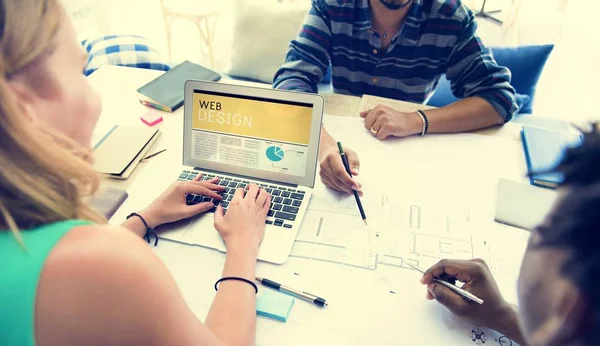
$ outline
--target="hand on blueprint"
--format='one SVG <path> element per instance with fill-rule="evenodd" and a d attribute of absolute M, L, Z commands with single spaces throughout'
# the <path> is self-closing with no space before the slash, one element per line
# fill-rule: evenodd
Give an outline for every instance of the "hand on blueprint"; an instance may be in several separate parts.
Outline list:
<path fill-rule="evenodd" d="M 462 317 L 477 325 L 499 331 L 507 329 L 507 325 L 516 321 L 515 312 L 511 305 L 504 300 L 487 264 L 483 260 L 476 259 L 472 260 L 442 260 L 427 270 L 421 279 L 421 283 L 427 285 L 427 299 L 436 300 L 458 316 Z M 485 301 L 482 305 L 470 302 L 447 288 L 432 281 L 434 276 L 439 277 L 444 273 L 465 284 L 461 287 Z"/>
<path fill-rule="evenodd" d="M 145 210 L 141 213 L 149 224 L 150 227 L 156 227 L 162 224 L 178 221 L 207 211 L 214 207 L 213 202 L 206 202 L 193 205 L 187 205 L 185 197 L 189 194 L 193 194 L 207 196 L 218 200 L 222 199 L 219 193 L 223 191 L 224 187 L 217 185 L 218 178 L 205 181 L 200 181 L 201 175 L 198 175 L 193 181 L 179 181 L 174 183 Z"/>
<path fill-rule="evenodd" d="M 264 234 L 267 215 L 271 202 L 271 195 L 254 184 L 250 184 L 244 197 L 244 190 L 238 188 L 235 193 L 233 198 L 230 203 L 226 215 L 220 204 L 215 213 L 215 227 L 222 237 L 228 250 L 238 246 L 257 250 L 259 245 L 263 238 Z"/>
<path fill-rule="evenodd" d="M 422 120 L 417 113 L 404 113 L 383 105 L 379 105 L 374 108 L 361 112 L 360 115 L 364 120 L 364 127 L 368 130 L 376 137 L 381 140 L 383 140 L 391 136 L 400 137 L 405 137 L 421 133 L 423 127 Z"/>
<path fill-rule="evenodd" d="M 358 191 L 362 197 L 361 184 L 354 180 L 346 171 L 342 161 L 338 147 L 335 143 L 321 150 L 320 174 L 323 184 L 332 189 L 348 193 L 351 193 L 353 189 Z M 360 162 L 356 153 L 352 150 L 346 147 L 342 147 L 346 155 L 353 177 L 359 174 Z"/>

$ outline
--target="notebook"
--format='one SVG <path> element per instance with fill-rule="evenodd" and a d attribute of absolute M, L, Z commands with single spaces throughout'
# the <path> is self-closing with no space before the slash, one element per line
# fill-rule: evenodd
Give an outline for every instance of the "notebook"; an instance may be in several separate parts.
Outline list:
<path fill-rule="evenodd" d="M 143 126 L 115 126 L 98 142 L 94 148 L 94 170 L 111 178 L 122 179 L 127 179 L 140 162 L 145 156 L 154 143 L 160 135 L 160 130 Z"/>
<path fill-rule="evenodd" d="M 124 190 L 115 187 L 109 186 L 102 186 L 95 194 L 90 201 L 90 205 L 107 219 L 110 219 L 115 213 L 118 209 L 128 197 L 128 193 Z"/>
<path fill-rule="evenodd" d="M 553 172 L 547 173 L 543 173 L 555 168 L 559 164 L 563 157 L 566 149 L 581 144 L 582 139 L 581 135 L 576 134 L 566 131 L 557 131 L 528 126 L 523 126 L 521 134 L 525 157 L 529 174 L 531 175 L 530 181 L 532 185 L 549 188 L 556 188 L 562 181 L 562 174 Z"/>
<path fill-rule="evenodd" d="M 142 104 L 159 109 L 164 111 L 173 112 L 183 104 L 184 98 L 184 85 L 187 80 L 218 81 L 221 77 L 218 73 L 199 65 L 186 60 L 182 63 L 176 66 L 137 90 L 139 94 L 139 99 Z"/>
<path fill-rule="evenodd" d="M 533 186 L 529 184 L 516 182 L 504 179 L 500 179 L 498 184 L 497 199 L 495 215 L 495 221 L 515 227 L 527 230 L 531 230 L 542 222 L 551 209 L 558 196 L 557 191 Z"/>

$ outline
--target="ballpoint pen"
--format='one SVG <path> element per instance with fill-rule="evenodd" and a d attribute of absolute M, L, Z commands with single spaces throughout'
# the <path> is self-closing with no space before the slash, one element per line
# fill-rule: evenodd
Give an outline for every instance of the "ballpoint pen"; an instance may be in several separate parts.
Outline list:
<path fill-rule="evenodd" d="M 469 292 L 458 287 L 452 283 L 438 277 L 433 277 L 433 281 L 448 288 L 456 293 L 469 300 L 482 305 L 485 301 Z M 411 264 L 403 260 L 403 263 L 416 270 L 424 274 L 426 271 L 421 268 Z"/>
<path fill-rule="evenodd" d="M 254 278 L 263 285 L 277 290 L 288 294 L 295 297 L 306 301 L 311 302 L 321 307 L 327 306 L 328 304 L 325 299 L 309 293 L 302 291 L 297 290 L 280 284 L 271 280 L 259 277 Z"/>
<path fill-rule="evenodd" d="M 343 164 L 345 169 L 348 174 L 352 177 L 352 175 L 347 157 L 343 149 L 341 142 L 337 142 L 337 144 Z M 362 205 L 358 191 L 357 191 L 353 189 L 353 193 L 362 219 L 365 224 L 366 226 L 367 224 L 367 218 Z"/>

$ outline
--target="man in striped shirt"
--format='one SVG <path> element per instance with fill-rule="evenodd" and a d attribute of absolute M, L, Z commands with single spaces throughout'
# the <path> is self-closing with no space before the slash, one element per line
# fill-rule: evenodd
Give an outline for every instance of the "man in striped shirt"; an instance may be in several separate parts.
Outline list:
<path fill-rule="evenodd" d="M 382 140 L 390 136 L 404 137 L 423 133 L 426 128 L 428 133 L 451 133 L 469 131 L 501 124 L 509 120 L 518 109 L 508 69 L 498 66 L 492 56 L 490 50 L 484 47 L 476 33 L 477 26 L 472 12 L 462 5 L 460 0 L 312 0 L 312 7 L 298 38 L 291 42 L 285 63 L 275 75 L 274 88 L 307 92 L 317 92 L 317 84 L 332 64 L 332 84 L 336 92 L 355 95 L 369 94 L 412 102 L 423 103 L 432 95 L 441 75 L 445 74 L 451 83 L 453 93 L 462 99 L 452 105 L 423 113 L 405 113 L 381 105 L 361 113 L 366 129 Z M 324 183 L 333 189 L 349 192 L 353 189 L 360 190 L 360 186 L 345 173 L 334 139 L 323 128 L 320 147 L 321 176 Z M 354 175 L 358 175 L 359 159 L 352 150 L 345 148 Z"/>

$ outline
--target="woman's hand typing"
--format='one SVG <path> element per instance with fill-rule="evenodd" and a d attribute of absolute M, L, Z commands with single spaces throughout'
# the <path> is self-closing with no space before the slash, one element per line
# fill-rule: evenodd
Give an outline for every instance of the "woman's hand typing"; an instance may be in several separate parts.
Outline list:
<path fill-rule="evenodd" d="M 213 202 L 207 202 L 188 205 L 185 198 L 190 194 L 207 196 L 217 200 L 221 200 L 219 193 L 223 191 L 225 187 L 217 185 L 219 178 L 214 178 L 210 180 L 201 181 L 201 175 L 198 175 L 193 181 L 179 181 L 174 183 L 147 208 L 139 213 L 148 223 L 150 227 L 156 227 L 162 224 L 178 221 L 208 211 L 214 207 Z"/>
<path fill-rule="evenodd" d="M 265 190 L 261 189 L 255 184 L 250 184 L 244 195 L 244 189 L 237 189 L 226 213 L 220 205 L 215 214 L 215 227 L 222 237 L 225 242 L 228 251 L 234 248 L 242 247 L 257 250 L 259 245 L 263 238 L 265 229 L 265 223 L 267 215 L 271 202 L 271 197 Z"/>

